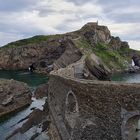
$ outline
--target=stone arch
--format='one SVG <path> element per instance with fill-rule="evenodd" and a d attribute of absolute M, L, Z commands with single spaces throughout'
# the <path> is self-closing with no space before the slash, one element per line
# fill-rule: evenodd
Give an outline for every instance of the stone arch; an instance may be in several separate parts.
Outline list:
<path fill-rule="evenodd" d="M 136 115 L 130 118 L 126 121 L 124 133 L 125 133 L 125 140 L 140 140 L 140 115 Z"/>
<path fill-rule="evenodd" d="M 74 128 L 76 121 L 77 116 L 78 118 L 79 112 L 79 111 L 77 99 L 75 95 L 72 91 L 69 91 L 66 97 L 65 108 L 65 118 L 67 122 L 70 127 L 70 128 Z"/>

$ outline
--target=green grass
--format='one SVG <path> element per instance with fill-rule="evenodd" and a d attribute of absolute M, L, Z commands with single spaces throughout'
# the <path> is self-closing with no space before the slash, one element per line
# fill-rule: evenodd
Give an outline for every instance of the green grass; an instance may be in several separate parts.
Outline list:
<path fill-rule="evenodd" d="M 107 44 L 99 43 L 95 46 L 97 47 L 92 47 L 87 41 L 83 39 L 80 39 L 76 41 L 76 43 L 77 47 L 81 49 L 87 57 L 92 53 L 94 53 L 99 57 L 100 57 L 103 62 L 111 69 L 115 67 L 115 68 L 120 69 L 124 69 L 126 68 L 125 61 L 129 61 L 129 57 L 128 57 L 124 55 L 121 54 L 125 54 L 130 51 L 129 50 L 129 49 L 122 50 L 124 49 L 122 49 L 118 51 L 111 49 L 111 47 Z"/>
<path fill-rule="evenodd" d="M 58 38 L 61 36 L 59 35 L 47 35 L 49 36 L 42 35 L 38 35 L 33 37 L 25 39 L 24 39 L 10 43 L 2 47 L 8 47 L 12 48 L 20 46 L 23 46 L 29 44 L 37 44 L 41 42 L 46 41 L 51 38 L 53 39 L 54 38 Z"/>
<path fill-rule="evenodd" d="M 88 55 L 92 53 L 93 51 L 92 50 L 92 46 L 83 38 L 81 38 L 75 42 L 76 46 L 86 55 Z"/>
<path fill-rule="evenodd" d="M 130 48 L 121 47 L 118 51 L 121 55 L 126 57 L 130 56 L 131 50 Z"/>
<path fill-rule="evenodd" d="M 84 55 L 88 56 L 92 53 L 94 53 L 101 58 L 104 63 L 110 68 L 112 69 L 114 67 L 120 69 L 124 69 L 126 67 L 124 62 L 127 60 L 129 62 L 131 61 L 130 54 L 132 52 L 131 49 L 125 47 L 118 50 L 114 50 L 107 44 L 101 43 L 97 43 L 96 47 L 94 47 L 90 44 L 87 41 L 84 37 L 79 37 L 79 39 L 75 40 L 74 41 L 75 45 L 79 48 Z M 10 43 L 2 47 L 5 51 L 8 48 L 14 48 L 19 46 L 23 46 L 29 44 L 38 44 L 49 39 L 54 39 L 62 37 L 62 35 L 51 35 L 47 36 L 43 35 L 37 35 L 39 36 L 30 37 L 32 38 L 25 39 Z"/>
<path fill-rule="evenodd" d="M 113 68 L 115 66 L 121 69 L 124 69 L 126 67 L 124 62 L 129 58 L 127 58 L 121 55 L 119 51 L 115 51 L 110 48 L 111 47 L 105 44 L 99 43 L 98 43 L 95 49 L 94 50 L 96 55 L 100 57 L 105 64 L 110 68 Z"/>

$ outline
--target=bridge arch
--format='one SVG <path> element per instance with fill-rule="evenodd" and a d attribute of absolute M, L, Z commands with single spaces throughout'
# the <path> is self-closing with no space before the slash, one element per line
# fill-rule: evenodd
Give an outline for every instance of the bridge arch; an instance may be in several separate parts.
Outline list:
<path fill-rule="evenodd" d="M 125 125 L 125 131 L 124 129 L 125 136 L 125 140 L 140 140 L 140 115 L 136 115 L 128 119 Z"/>
<path fill-rule="evenodd" d="M 65 104 L 65 118 L 67 122 L 70 127 L 70 128 L 74 128 L 76 121 L 77 116 L 78 118 L 79 112 L 78 103 L 77 99 L 75 95 L 72 91 L 69 91 L 67 94 Z"/>

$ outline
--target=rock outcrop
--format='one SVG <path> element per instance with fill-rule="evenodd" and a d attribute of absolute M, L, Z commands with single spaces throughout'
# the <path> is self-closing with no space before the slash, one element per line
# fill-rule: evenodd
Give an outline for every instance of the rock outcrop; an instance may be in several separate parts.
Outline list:
<path fill-rule="evenodd" d="M 35 91 L 34 96 L 35 94 L 36 99 L 41 99 L 39 98 L 47 97 L 48 91 L 48 84 L 45 84 L 38 86 L 36 90 Z"/>
<path fill-rule="evenodd" d="M 96 78 L 100 80 L 109 80 L 109 76 L 113 70 L 124 70 L 126 66 L 131 63 L 131 58 L 133 50 L 129 49 L 129 46 L 127 42 L 123 42 L 120 38 L 111 36 L 111 35 L 107 27 L 99 25 L 95 23 L 90 23 L 86 25 L 80 30 L 69 34 L 69 36 L 77 47 L 82 52 L 82 56 L 80 60 L 64 68 L 59 68 L 59 70 L 55 70 L 50 73 L 49 87 L 48 94 L 48 99 L 45 108 L 49 107 L 51 122 L 49 131 L 52 140 L 59 139 L 66 140 L 70 139 L 75 140 L 91 140 L 95 139 L 99 140 L 106 139 L 128 139 L 128 128 L 127 123 L 132 117 L 139 116 L 139 104 L 136 99 L 138 98 L 139 90 L 140 86 L 132 84 L 123 84 L 108 82 L 95 81 Z M 93 78 L 85 78 L 87 77 L 91 77 L 92 74 Z M 129 131 L 131 134 L 131 127 Z M 85 80 L 87 79 L 93 79 L 91 80 Z M 130 101 L 130 96 L 132 97 Z M 125 110 L 123 113 L 123 108 Z M 110 111 L 108 114 L 108 109 Z"/>
<path fill-rule="evenodd" d="M 48 97 L 44 106 L 44 110 L 35 110 L 25 119 L 29 119 L 22 126 L 22 127 L 13 132 L 13 133 L 9 138 L 14 138 L 19 133 L 23 134 L 35 127 L 38 130 L 43 121 L 47 122 L 47 113 L 49 113 L 51 121 L 50 127 L 51 131 L 49 131 L 52 139 L 63 139 L 65 140 L 70 139 L 74 140 L 99 139 L 120 139 L 123 137 L 122 130 L 127 128 L 125 126 L 128 118 L 124 118 L 127 116 L 132 117 L 133 113 L 136 115 L 140 115 L 138 111 L 140 106 L 138 101 L 140 86 L 131 84 L 127 85 L 111 83 L 110 82 L 92 81 L 91 80 L 109 80 L 109 77 L 112 71 L 125 70 L 125 61 L 129 64 L 134 50 L 129 49 L 129 46 L 127 42 L 123 42 L 120 38 L 111 36 L 109 29 L 105 26 L 101 26 L 96 23 L 88 23 L 80 29 L 80 30 L 62 35 L 52 36 L 49 38 L 35 43 L 29 40 L 12 43 L 0 49 L 0 68 L 3 69 L 14 69 L 12 70 L 27 69 L 32 63 L 38 71 L 49 73 L 52 70 L 48 87 L 47 85 L 40 86 L 36 91 L 34 95 L 38 98 L 45 96 L 48 89 Z M 7 89 L 0 88 L 0 100 L 0 113 L 10 113 L 30 103 L 29 90 L 24 91 L 17 82 L 11 87 L 11 82 L 16 82 L 12 80 L 9 84 L 1 85 Z M 31 136 L 32 140 L 42 133 L 37 131 L 35 134 Z M 134 59 L 135 64 L 139 65 L 139 58 Z M 127 110 L 129 114 L 123 114 L 123 109 Z M 47 129 L 46 124 L 45 124 L 43 129 Z M 132 102 L 130 101 L 130 97 L 132 97 Z M 137 93 L 132 95 L 133 92 Z M 90 80 L 84 80 L 89 78 Z M 40 118 L 36 117 L 40 116 Z"/>
<path fill-rule="evenodd" d="M 111 35 L 109 29 L 105 26 L 100 26 L 96 23 L 92 22 L 94 23 L 90 22 L 92 23 L 89 23 L 82 27 L 80 31 L 78 32 L 81 34 L 85 37 L 89 44 L 90 44 L 95 47 L 97 46 L 95 45 L 99 42 L 101 42 L 108 43 L 111 37 Z"/>
<path fill-rule="evenodd" d="M 51 39 L 47 41 L 39 43 L 40 44 L 28 44 L 23 46 L 13 47 L 5 47 L 0 49 L 0 68 L 3 69 L 17 70 L 28 69 L 28 68 L 32 63 L 36 69 L 45 69 L 46 73 L 52 70 L 53 70 L 53 63 L 55 68 L 65 67 L 70 64 L 73 63 L 81 58 L 81 54 L 75 46 L 71 40 L 64 40 L 63 38 L 61 39 Z M 69 57 L 70 55 L 74 57 Z"/>
<path fill-rule="evenodd" d="M 130 49 L 129 48 L 128 42 L 122 41 L 121 40 L 119 37 L 114 37 L 112 36 L 109 43 L 114 50 L 118 50 L 122 48 Z"/>
<path fill-rule="evenodd" d="M 135 66 L 136 66 L 140 67 L 140 56 L 136 55 L 135 54 L 132 58 L 134 62 Z"/>
<path fill-rule="evenodd" d="M 111 72 L 109 68 L 107 68 L 107 67 L 101 60 L 101 59 L 94 54 L 93 53 L 88 57 L 87 57 L 86 61 L 86 65 L 91 73 L 100 80 L 110 80 L 110 76 Z"/>
<path fill-rule="evenodd" d="M 124 64 L 126 60 L 130 65 L 130 59 L 132 56 L 133 49 L 129 49 L 128 43 L 123 41 L 118 37 L 113 37 L 107 27 L 98 25 L 96 22 L 92 22 L 85 25 L 79 30 L 72 32 L 60 35 L 44 36 L 38 36 L 31 38 L 11 43 L 1 48 L 0 49 L 0 69 L 14 69 L 12 70 L 28 69 L 29 66 L 33 64 L 36 69 L 36 72 L 47 73 L 53 70 L 57 70 L 61 68 L 65 68 L 70 65 L 80 60 L 83 56 L 87 56 L 93 53 L 100 58 L 103 63 L 98 68 L 94 68 L 95 72 L 89 68 L 89 61 L 88 64 L 89 69 L 85 69 L 88 73 L 89 71 L 100 79 L 101 78 L 106 79 L 108 72 L 105 72 L 106 67 L 112 71 L 110 72 L 118 71 L 122 71 L 126 69 Z M 94 59 L 90 59 L 91 63 L 95 63 Z M 106 76 L 102 77 L 104 73 Z M 101 72 L 96 72 L 99 70 Z"/>
<path fill-rule="evenodd" d="M 28 69 L 28 67 L 32 64 L 34 64 L 37 68 L 37 66 L 40 67 L 44 68 L 45 67 L 52 64 L 56 59 L 58 59 L 65 50 L 66 46 L 64 44 L 60 43 L 58 39 L 54 40 L 53 39 L 45 42 L 41 42 L 38 44 L 28 44 L 23 46 L 13 47 L 5 47 L 0 49 L 0 68 L 3 69 L 11 69 L 15 70 L 24 69 Z"/>
<path fill-rule="evenodd" d="M 48 139 L 46 133 L 46 129 L 47 131 L 50 122 L 49 122 L 47 114 L 43 111 L 38 109 L 35 109 L 34 111 L 25 118 L 20 121 L 21 122 L 23 122 L 22 126 L 13 131 L 6 139 L 8 140 L 12 140 L 27 139 L 33 140 L 35 139 L 46 140 Z M 44 133 L 45 137 L 42 136 Z"/>
<path fill-rule="evenodd" d="M 29 105 L 30 105 L 31 101 L 31 93 L 29 88 L 26 83 L 16 81 L 14 80 L 7 80 L 1 79 L 0 82 L 0 118 L 10 114 L 10 113 L 14 113 L 21 110 L 23 108 Z"/>

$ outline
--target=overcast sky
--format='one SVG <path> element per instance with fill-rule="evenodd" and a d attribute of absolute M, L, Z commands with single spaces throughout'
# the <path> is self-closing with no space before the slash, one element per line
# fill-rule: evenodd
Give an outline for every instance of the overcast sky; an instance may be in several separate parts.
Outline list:
<path fill-rule="evenodd" d="M 120 36 L 122 40 L 128 41 L 131 47 L 140 50 L 140 0 L 0 0 L 0 46 L 1 46 L 12 41 L 29 37 L 36 35 L 43 34 L 51 34 L 62 33 L 71 31 L 76 30 L 80 28 L 88 22 L 93 22 L 98 20 L 99 24 L 108 26 L 113 36 Z"/>

